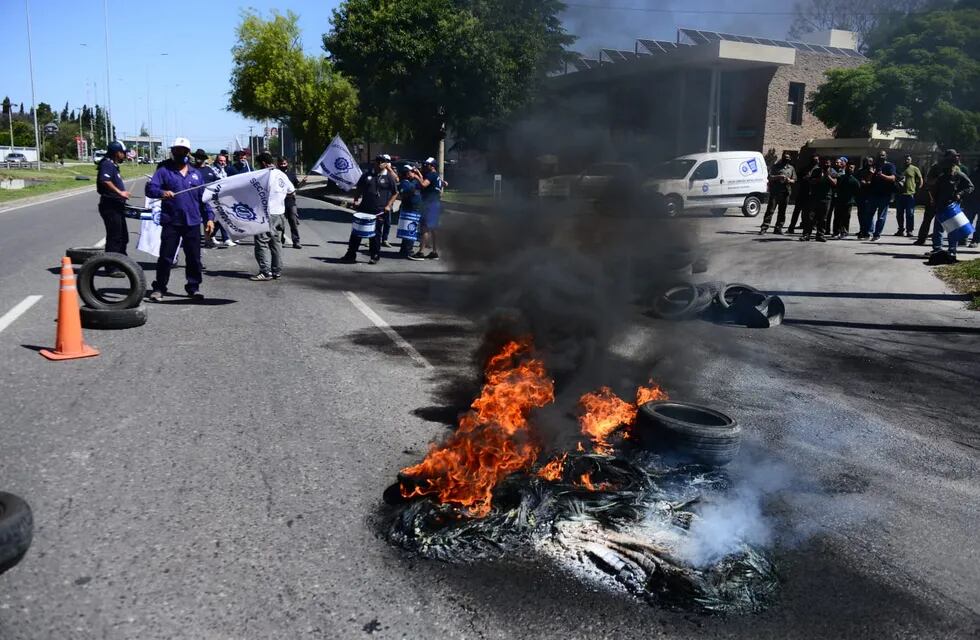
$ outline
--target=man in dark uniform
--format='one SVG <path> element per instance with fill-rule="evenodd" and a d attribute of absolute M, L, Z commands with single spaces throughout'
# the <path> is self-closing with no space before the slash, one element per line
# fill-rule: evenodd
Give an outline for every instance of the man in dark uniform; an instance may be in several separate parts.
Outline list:
<path fill-rule="evenodd" d="M 145 196 L 161 200 L 161 237 L 160 254 L 157 263 L 156 279 L 152 284 L 151 301 L 160 301 L 166 292 L 172 266 L 178 251 L 182 246 L 186 261 L 186 279 L 185 292 L 198 301 L 204 297 L 199 290 L 203 278 L 201 259 L 201 220 L 206 220 L 205 227 L 208 234 L 214 233 L 214 215 L 209 206 L 202 202 L 201 195 L 205 182 L 200 172 L 189 164 L 190 143 L 186 138 L 177 137 L 171 148 L 171 158 L 163 162 L 145 186 Z"/>
<path fill-rule="evenodd" d="M 300 240 L 298 211 L 295 193 L 288 193 L 285 198 L 286 220 L 288 224 L 293 248 L 299 250 L 302 246 Z M 307 183 L 307 178 L 299 181 L 295 172 L 289 165 L 288 160 L 284 157 L 277 157 L 277 168 L 284 173 L 296 190 Z M 280 241 L 284 243 L 284 236 Z"/>
<path fill-rule="evenodd" d="M 870 190 L 870 200 L 868 206 L 868 218 L 874 222 L 874 226 L 871 230 L 872 234 L 870 240 L 874 242 L 879 240 L 884 228 L 887 218 L 889 206 L 894 195 L 896 178 L 896 167 L 888 160 L 886 151 L 880 151 L 875 166 L 876 171 L 872 179 Z"/>
<path fill-rule="evenodd" d="M 803 220 L 803 234 L 799 241 L 809 241 L 814 231 L 816 232 L 815 239 L 819 242 L 827 242 L 824 236 L 825 220 L 833 195 L 833 191 L 837 184 L 837 175 L 831 164 L 831 160 L 828 156 L 822 159 L 820 165 L 812 169 L 806 178 L 810 184 L 808 206 L 804 213 Z"/>
<path fill-rule="evenodd" d="M 98 164 L 97 191 L 100 195 L 98 209 L 104 223 L 106 233 L 105 252 L 125 254 L 128 241 L 128 230 L 125 214 L 125 204 L 131 194 L 126 190 L 117 165 L 125 160 L 126 152 L 124 145 L 116 140 L 108 145 L 107 154 Z M 110 277 L 126 277 L 119 269 L 106 270 L 106 275 Z"/>
<path fill-rule="evenodd" d="M 207 164 L 209 157 L 206 151 L 199 147 L 192 155 L 194 168 L 198 170 L 205 184 L 209 184 L 218 180 L 219 178 L 217 174 L 212 167 Z M 216 245 L 213 238 L 213 234 L 205 233 L 204 238 L 205 248 L 215 248 Z"/>
<path fill-rule="evenodd" d="M 767 208 L 759 234 L 763 235 L 768 230 L 774 212 L 778 207 L 778 214 L 773 233 L 779 235 L 783 233 L 782 228 L 785 223 L 787 205 L 790 191 L 796 183 L 796 170 L 792 163 L 792 156 L 788 152 L 783 154 L 782 159 L 771 168 L 768 183 L 769 196 Z"/>
<path fill-rule="evenodd" d="M 398 195 L 396 178 L 390 167 L 390 158 L 384 155 L 378 155 L 375 159 L 375 164 L 368 171 L 364 172 L 355 187 L 353 207 L 358 212 L 375 215 L 377 219 L 375 235 L 369 240 L 370 263 L 375 264 L 380 261 L 381 235 L 383 228 L 383 218 L 389 215 Z M 352 230 L 347 252 L 341 259 L 342 262 L 352 263 L 356 262 L 356 255 L 361 239 Z"/>
<path fill-rule="evenodd" d="M 932 240 L 933 254 L 939 253 L 942 249 L 943 235 L 948 235 L 940 220 L 940 214 L 951 204 L 960 203 L 974 191 L 974 185 L 958 162 L 960 158 L 958 153 L 952 149 L 947 149 L 929 188 L 931 199 L 934 206 L 934 215 Z M 956 262 L 957 249 L 959 241 L 949 237 L 948 244 L 949 262 Z"/>
<path fill-rule="evenodd" d="M 806 178 L 814 169 L 819 168 L 820 156 L 814 152 L 810 157 L 810 163 L 801 171 L 797 171 L 797 175 L 804 177 L 797 181 L 797 188 L 794 200 L 795 204 L 790 223 L 787 233 L 791 235 L 795 233 L 796 228 L 801 219 L 801 215 L 805 220 L 809 207 L 809 196 L 810 182 Z"/>
<path fill-rule="evenodd" d="M 860 184 L 855 175 L 855 161 L 847 160 L 844 174 L 839 176 L 833 202 L 834 211 L 832 232 L 837 239 L 844 239 L 848 237 L 851 217 L 851 212 L 856 200 L 856 196 L 860 188 Z"/>

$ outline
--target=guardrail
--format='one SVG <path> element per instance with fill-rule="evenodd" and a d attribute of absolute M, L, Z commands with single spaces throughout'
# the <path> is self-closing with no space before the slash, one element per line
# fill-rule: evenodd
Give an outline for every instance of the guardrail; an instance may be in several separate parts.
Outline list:
<path fill-rule="evenodd" d="M 36 162 L 12 162 L 2 161 L 0 164 L 3 168 L 12 169 L 28 169 L 32 168 L 36 166 Z"/>

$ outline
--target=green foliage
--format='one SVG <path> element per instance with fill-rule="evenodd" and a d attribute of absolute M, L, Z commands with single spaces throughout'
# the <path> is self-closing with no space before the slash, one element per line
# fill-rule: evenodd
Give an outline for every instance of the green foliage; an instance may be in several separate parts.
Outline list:
<path fill-rule="evenodd" d="M 847 135 L 876 123 L 883 130 L 906 127 L 925 140 L 933 140 L 941 146 L 959 146 L 970 148 L 980 142 L 980 38 L 980 9 L 972 2 L 963 2 L 953 9 L 912 15 L 888 25 L 868 38 L 876 47 L 871 53 L 871 63 L 857 69 L 828 72 L 828 83 L 815 92 L 808 106 L 824 123 L 837 129 L 838 135 Z"/>
<path fill-rule="evenodd" d="M 13 127 L 14 146 L 29 146 L 33 147 L 35 143 L 33 125 L 28 121 L 15 115 L 12 125 Z M 10 145 L 10 128 L 5 117 L 1 126 L 0 124 L 0 145 Z"/>
<path fill-rule="evenodd" d="M 257 120 L 276 120 L 286 123 L 305 144 L 305 153 L 317 155 L 334 134 L 351 131 L 355 120 L 358 97 L 353 85 L 335 69 L 330 61 L 321 56 L 307 56 L 302 52 L 297 15 L 289 11 L 285 16 L 275 12 L 268 21 L 252 11 L 245 11 L 237 31 L 238 42 L 232 50 L 234 64 L 231 79 L 232 90 L 228 109 Z"/>
<path fill-rule="evenodd" d="M 534 100 L 539 81 L 562 61 L 565 45 L 572 43 L 557 16 L 564 6 L 559 0 L 430 0 L 424 3 L 400 3 L 388 0 L 346 0 L 333 13 L 330 32 L 323 36 L 324 47 L 341 71 L 355 80 L 362 96 L 365 117 L 385 126 L 406 130 L 411 140 L 420 145 L 434 145 L 444 122 L 464 138 L 475 138 Z"/>

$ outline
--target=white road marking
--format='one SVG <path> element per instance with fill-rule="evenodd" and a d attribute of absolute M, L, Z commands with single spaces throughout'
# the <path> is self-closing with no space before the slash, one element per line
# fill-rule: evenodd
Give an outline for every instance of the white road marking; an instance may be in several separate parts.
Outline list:
<path fill-rule="evenodd" d="M 433 369 L 434 367 L 410 344 L 401 336 L 383 319 L 376 313 L 353 292 L 348 291 L 344 294 L 352 304 L 377 327 L 391 339 L 394 344 L 402 349 L 416 364 L 425 369 Z"/>
<path fill-rule="evenodd" d="M 37 202 L 28 203 L 0 209 L 0 214 L 2 214 L 28 207 L 46 204 L 52 202 L 67 198 L 83 195 L 95 191 L 94 187 L 81 190 L 54 197 Z"/>
<path fill-rule="evenodd" d="M 3 331 L 41 299 L 44 296 L 38 295 L 28 296 L 0 318 L 0 332 Z"/>
<path fill-rule="evenodd" d="M 98 248 L 100 249 L 105 247 L 106 240 L 106 236 L 101 239 L 93 245 L 94 248 Z"/>

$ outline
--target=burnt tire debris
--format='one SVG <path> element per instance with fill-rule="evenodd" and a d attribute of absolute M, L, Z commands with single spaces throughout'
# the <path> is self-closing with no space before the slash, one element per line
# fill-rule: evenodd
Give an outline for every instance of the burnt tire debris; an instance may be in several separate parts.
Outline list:
<path fill-rule="evenodd" d="M 423 558 L 455 563 L 493 560 L 509 555 L 521 557 L 535 551 L 557 560 L 574 575 L 613 584 L 652 605 L 711 613 L 750 613 L 765 609 L 777 590 L 779 579 L 776 565 L 767 552 L 745 543 L 738 543 L 724 553 L 695 559 L 684 550 L 696 545 L 701 509 L 723 499 L 733 487 L 724 471 L 703 465 L 665 463 L 665 458 L 639 447 L 623 448 L 614 455 L 569 452 L 561 478 L 549 480 L 523 472 L 506 477 L 494 490 L 493 507 L 486 517 L 470 518 L 453 506 L 428 498 L 398 499 L 397 484 L 387 490 L 383 515 L 387 541 Z M 576 481 L 585 475 L 591 478 L 591 489 Z"/>
<path fill-rule="evenodd" d="M 739 324 L 751 328 L 771 328 L 781 324 L 785 316 L 785 305 L 780 297 L 767 294 L 747 284 L 740 283 L 705 282 L 700 284 L 682 283 L 667 289 L 654 300 L 653 313 L 664 320 L 679 321 L 700 318 L 720 324 Z"/>
<path fill-rule="evenodd" d="M 12 568 L 20 562 L 30 547 L 33 535 L 33 519 L 30 507 L 24 500 L 12 494 L 0 492 L 0 574 Z"/>

